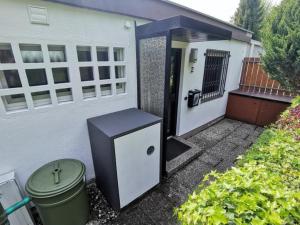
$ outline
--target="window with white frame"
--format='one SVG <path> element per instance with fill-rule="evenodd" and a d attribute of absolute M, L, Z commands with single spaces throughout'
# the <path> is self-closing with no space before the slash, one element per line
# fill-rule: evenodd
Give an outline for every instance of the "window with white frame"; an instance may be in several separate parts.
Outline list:
<path fill-rule="evenodd" d="M 119 47 L 95 46 L 77 46 L 77 51 L 79 67 L 80 77 L 82 84 L 82 95 L 84 100 L 89 99 L 97 99 L 97 97 L 104 97 L 113 96 L 115 91 L 116 95 L 126 93 L 126 84 L 127 80 L 126 73 L 126 67 L 125 48 Z M 78 53 L 79 50 L 87 52 L 85 54 L 81 53 Z M 85 57 L 79 57 L 80 54 L 89 56 Z M 91 57 L 95 54 L 95 58 Z"/>
<path fill-rule="evenodd" d="M 124 47 L 77 45 L 75 46 L 75 61 L 77 58 L 79 79 L 81 83 L 80 90 L 73 86 L 72 80 L 74 70 L 70 66 L 75 64 L 69 62 L 66 45 L 62 44 L 26 43 L 12 43 L 0 42 L 0 102 L 7 113 L 37 109 L 41 107 L 48 107 L 57 104 L 63 104 L 74 101 L 74 90 L 82 91 L 82 100 L 105 98 L 111 96 L 123 94 L 127 92 L 127 66 Z"/>
<path fill-rule="evenodd" d="M 71 79 L 69 72 L 69 67 L 67 63 L 66 50 L 65 45 L 45 45 L 43 48 L 42 44 L 36 43 L 21 43 L 15 44 L 13 49 L 11 43 L 0 43 L 0 94 L 4 110 L 8 113 L 15 112 L 53 105 L 54 100 L 58 104 L 73 101 L 72 88 L 70 83 Z M 52 99 L 51 91 L 55 97 L 56 93 L 56 100 Z"/>

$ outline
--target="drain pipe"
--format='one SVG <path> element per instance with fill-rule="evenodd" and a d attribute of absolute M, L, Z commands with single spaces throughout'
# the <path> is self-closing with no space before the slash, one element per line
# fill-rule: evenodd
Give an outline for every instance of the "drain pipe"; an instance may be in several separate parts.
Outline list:
<path fill-rule="evenodd" d="M 14 212 L 20 208 L 28 204 L 31 200 L 29 197 L 25 197 L 22 201 L 18 202 L 6 209 L 4 209 L 0 201 L 0 225 L 8 225 L 10 224 L 8 220 L 8 215 L 12 214 Z"/>

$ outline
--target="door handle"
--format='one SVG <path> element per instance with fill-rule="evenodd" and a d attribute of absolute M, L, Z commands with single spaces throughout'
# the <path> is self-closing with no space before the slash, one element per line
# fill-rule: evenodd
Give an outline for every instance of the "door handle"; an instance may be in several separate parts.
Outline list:
<path fill-rule="evenodd" d="M 149 146 L 151 147 L 148 147 L 147 151 L 147 155 L 149 155 L 153 154 L 154 150 L 155 152 L 155 147 L 153 146 Z"/>

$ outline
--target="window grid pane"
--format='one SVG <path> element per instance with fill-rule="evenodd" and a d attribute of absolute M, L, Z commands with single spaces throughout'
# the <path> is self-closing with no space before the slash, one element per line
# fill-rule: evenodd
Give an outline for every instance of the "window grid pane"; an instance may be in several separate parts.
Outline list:
<path fill-rule="evenodd" d="M 70 82 L 68 70 L 68 68 L 52 68 L 52 72 L 54 81 L 55 84 L 62 83 L 66 83 Z"/>
<path fill-rule="evenodd" d="M 45 69 L 25 69 L 29 85 L 30 86 L 35 86 L 46 85 L 48 84 L 47 80 L 46 73 Z"/>
<path fill-rule="evenodd" d="M 124 48 L 115 48 L 113 49 L 114 55 L 114 61 L 124 61 Z"/>
<path fill-rule="evenodd" d="M 102 84 L 104 85 L 100 85 L 101 95 L 102 96 L 107 96 L 112 95 L 112 85 L 110 84 Z"/>
<path fill-rule="evenodd" d="M 32 95 L 32 99 L 33 101 L 34 107 L 39 107 L 49 105 L 53 104 L 52 103 L 50 93 L 49 91 L 42 91 L 40 92 L 34 92 L 30 95 Z"/>
<path fill-rule="evenodd" d="M 73 101 L 72 89 L 70 88 L 65 88 L 63 89 L 57 89 L 56 92 L 57 99 L 59 104 L 62 103 L 66 102 L 70 102 Z"/>
<path fill-rule="evenodd" d="M 48 45 L 48 49 L 49 53 L 50 62 L 65 62 L 67 61 L 66 58 L 65 46 L 59 45 Z"/>
<path fill-rule="evenodd" d="M 13 94 L 15 95 L 10 95 L 2 96 L 1 98 L 5 108 L 6 112 L 9 112 L 23 110 L 28 108 L 26 101 L 25 96 L 24 94 Z"/>
<path fill-rule="evenodd" d="M 116 92 L 117 94 L 121 94 L 126 93 L 126 83 L 124 82 L 120 83 L 116 83 Z"/>
<path fill-rule="evenodd" d="M 42 52 L 41 45 L 35 44 L 22 44 L 18 45 L 20 46 L 21 55 L 24 63 L 42 63 L 43 61 L 43 56 Z"/>
<path fill-rule="evenodd" d="M 12 88 L 17 88 L 22 87 L 21 81 L 18 72 L 18 70 L 2 70 L 4 71 L 0 71 L 0 87 L 1 89 Z"/>
<path fill-rule="evenodd" d="M 11 44 L 1 43 L 0 44 L 0 63 L 15 63 L 15 61 L 13 53 L 11 46 Z"/>
<path fill-rule="evenodd" d="M 97 49 L 97 61 L 109 61 L 109 48 L 107 47 L 99 47 L 95 48 Z"/>
<path fill-rule="evenodd" d="M 90 62 L 91 60 L 91 47 L 89 46 L 77 46 L 77 50 L 78 60 L 80 62 Z"/>
<path fill-rule="evenodd" d="M 123 78 L 125 77 L 125 66 L 115 66 L 115 75 L 116 79 Z"/>
<path fill-rule="evenodd" d="M 99 75 L 99 79 L 101 80 L 110 79 L 110 67 L 108 66 L 100 66 L 98 67 Z"/>
<path fill-rule="evenodd" d="M 83 97 L 84 99 L 95 98 L 96 96 L 96 90 L 95 86 L 84 86 L 83 88 L 82 86 Z"/>
<path fill-rule="evenodd" d="M 81 67 L 79 68 L 80 72 L 81 81 L 89 81 L 94 80 L 93 69 L 93 67 Z"/>

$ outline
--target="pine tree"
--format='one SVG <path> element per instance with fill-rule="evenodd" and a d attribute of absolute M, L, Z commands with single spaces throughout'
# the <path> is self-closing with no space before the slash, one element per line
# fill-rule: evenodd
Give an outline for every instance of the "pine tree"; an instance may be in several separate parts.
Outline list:
<path fill-rule="evenodd" d="M 253 39 L 260 40 L 260 31 L 262 24 L 263 21 L 268 10 L 270 6 L 266 1 L 260 0 L 240 0 L 239 6 L 231 20 L 232 23 L 240 27 L 244 28 L 253 32 Z"/>
<path fill-rule="evenodd" d="M 264 22 L 262 30 L 262 41 L 265 52 L 262 57 L 262 60 L 264 68 L 270 75 L 274 79 L 278 81 L 282 86 L 300 93 L 300 0 L 283 0 L 278 7 L 274 7 L 269 15 Z"/>

